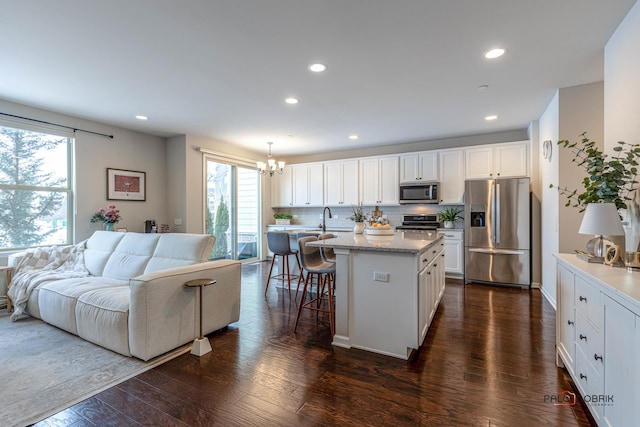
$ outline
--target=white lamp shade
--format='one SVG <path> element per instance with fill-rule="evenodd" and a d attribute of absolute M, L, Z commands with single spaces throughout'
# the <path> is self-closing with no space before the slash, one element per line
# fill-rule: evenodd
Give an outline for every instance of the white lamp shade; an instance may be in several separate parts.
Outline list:
<path fill-rule="evenodd" d="M 619 216 L 614 203 L 591 203 L 587 205 L 579 231 L 580 234 L 596 235 L 600 236 L 609 235 L 625 235 L 624 230 Z"/>

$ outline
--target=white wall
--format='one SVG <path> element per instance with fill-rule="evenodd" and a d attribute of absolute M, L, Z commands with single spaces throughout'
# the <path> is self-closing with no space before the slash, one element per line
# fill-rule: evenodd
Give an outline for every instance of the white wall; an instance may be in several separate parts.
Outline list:
<path fill-rule="evenodd" d="M 556 285 L 556 264 L 553 253 L 572 253 L 577 249 L 583 250 L 591 236 L 579 235 L 578 231 L 583 215 L 578 208 L 565 206 L 567 199 L 558 193 L 557 186 L 571 190 L 576 189 L 580 192 L 583 188 L 581 181 L 586 175 L 584 169 L 573 162 L 575 156 L 571 150 L 557 145 L 557 141 L 565 139 L 578 142 L 581 133 L 586 131 L 589 138 L 597 142 L 598 147 L 603 148 L 604 94 L 604 86 L 603 81 L 589 84 L 560 89 L 548 106 L 539 121 L 539 138 L 541 143 L 546 140 L 552 141 L 552 156 L 547 161 L 539 152 L 542 195 L 541 217 L 542 238 L 542 292 L 555 307 Z"/>
<path fill-rule="evenodd" d="M 88 237 L 101 226 L 88 222 L 94 212 L 111 204 L 115 204 L 121 211 L 122 219 L 117 227 L 125 227 L 132 231 L 143 232 L 145 219 L 155 219 L 160 223 L 166 222 L 166 155 L 164 139 L 104 124 L 0 100 L 0 112 L 36 119 L 101 133 L 114 135 L 114 139 L 77 131 L 75 139 L 76 157 L 76 207 L 75 240 L 79 241 Z M 106 168 L 114 168 L 146 172 L 146 201 L 108 201 L 106 197 Z"/>
<path fill-rule="evenodd" d="M 582 132 L 587 132 L 587 137 L 596 142 L 596 146 L 603 150 L 604 144 L 604 86 L 603 82 L 588 84 L 560 89 L 559 108 L 559 139 L 565 139 L 576 142 Z M 561 195 L 559 206 L 559 227 L 560 233 L 559 252 L 570 253 L 577 249 L 585 249 L 586 244 L 593 236 L 579 235 L 578 231 L 583 215 L 578 208 L 565 207 L 566 198 Z M 585 169 L 576 165 L 573 161 L 575 157 L 568 149 L 560 148 L 558 158 L 560 162 L 558 173 L 558 182 L 561 186 L 580 191 L 584 189 L 582 181 L 586 175 Z"/>
<path fill-rule="evenodd" d="M 549 160 L 541 159 L 539 164 L 541 181 L 541 228 L 543 232 L 541 238 L 542 285 L 540 290 L 555 308 L 556 298 L 556 264 L 552 254 L 558 252 L 558 212 L 559 200 L 556 188 L 549 188 L 549 184 L 558 185 L 558 149 L 557 145 L 559 130 L 559 91 L 556 94 L 539 120 L 539 142 L 550 140 L 553 144 L 552 154 Z"/>
<path fill-rule="evenodd" d="M 604 100 L 605 108 L 605 147 L 609 152 L 618 140 L 636 144 L 640 143 L 640 56 L 639 52 L 640 40 L 640 1 L 629 12 L 610 39 L 605 48 L 605 96 Z"/>

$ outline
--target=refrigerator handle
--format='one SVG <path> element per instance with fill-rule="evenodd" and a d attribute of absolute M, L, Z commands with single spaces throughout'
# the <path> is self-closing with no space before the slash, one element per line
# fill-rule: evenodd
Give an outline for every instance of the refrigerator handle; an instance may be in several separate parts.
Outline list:
<path fill-rule="evenodd" d="M 490 210 L 489 208 L 490 216 L 490 224 L 491 228 L 490 233 L 491 233 L 490 238 L 493 243 L 495 243 L 495 184 L 492 183 L 490 187 Z"/>
<path fill-rule="evenodd" d="M 495 229 L 495 243 L 498 244 L 500 243 L 501 213 L 501 198 L 500 183 L 495 185 L 496 190 L 495 201 L 495 216 L 496 220 Z"/>

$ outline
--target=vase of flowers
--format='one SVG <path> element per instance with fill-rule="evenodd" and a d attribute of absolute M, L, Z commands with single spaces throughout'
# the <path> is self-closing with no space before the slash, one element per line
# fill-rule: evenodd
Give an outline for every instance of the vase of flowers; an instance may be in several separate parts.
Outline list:
<path fill-rule="evenodd" d="M 347 218 L 355 222 L 354 229 L 354 233 L 359 234 L 364 233 L 366 216 L 363 212 L 362 203 L 356 206 L 352 206 L 352 210 L 353 214 Z"/>
<path fill-rule="evenodd" d="M 109 205 L 106 210 L 101 208 L 93 215 L 90 221 L 92 223 L 101 222 L 105 231 L 114 231 L 114 227 L 121 219 L 120 212 L 115 205 Z"/>

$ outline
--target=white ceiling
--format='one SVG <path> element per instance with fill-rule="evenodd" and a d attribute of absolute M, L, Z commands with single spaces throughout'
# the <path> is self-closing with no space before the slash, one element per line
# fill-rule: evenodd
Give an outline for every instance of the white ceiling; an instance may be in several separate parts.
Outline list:
<path fill-rule="evenodd" d="M 237 144 L 258 152 L 267 150 L 266 141 L 274 141 L 273 154 L 294 155 L 402 143 L 526 128 L 531 121 L 538 119 L 558 88 L 603 80 L 603 46 L 636 0 L 133 0 L 88 1 L 84 0 L 0 0 L 0 95 L 3 99 L 163 136 L 192 134 Z M 498 45 L 508 50 L 502 58 L 489 62 L 482 53 Z M 310 73 L 306 66 L 317 61 L 327 64 L 328 70 L 321 74 Z M 301 101 L 296 106 L 283 103 L 287 96 L 296 96 Z M 484 116 L 497 113 L 499 120 L 486 123 Z M 136 121 L 135 114 L 150 116 L 147 122 Z M 347 139 L 352 132 L 359 135 L 357 142 Z"/>

